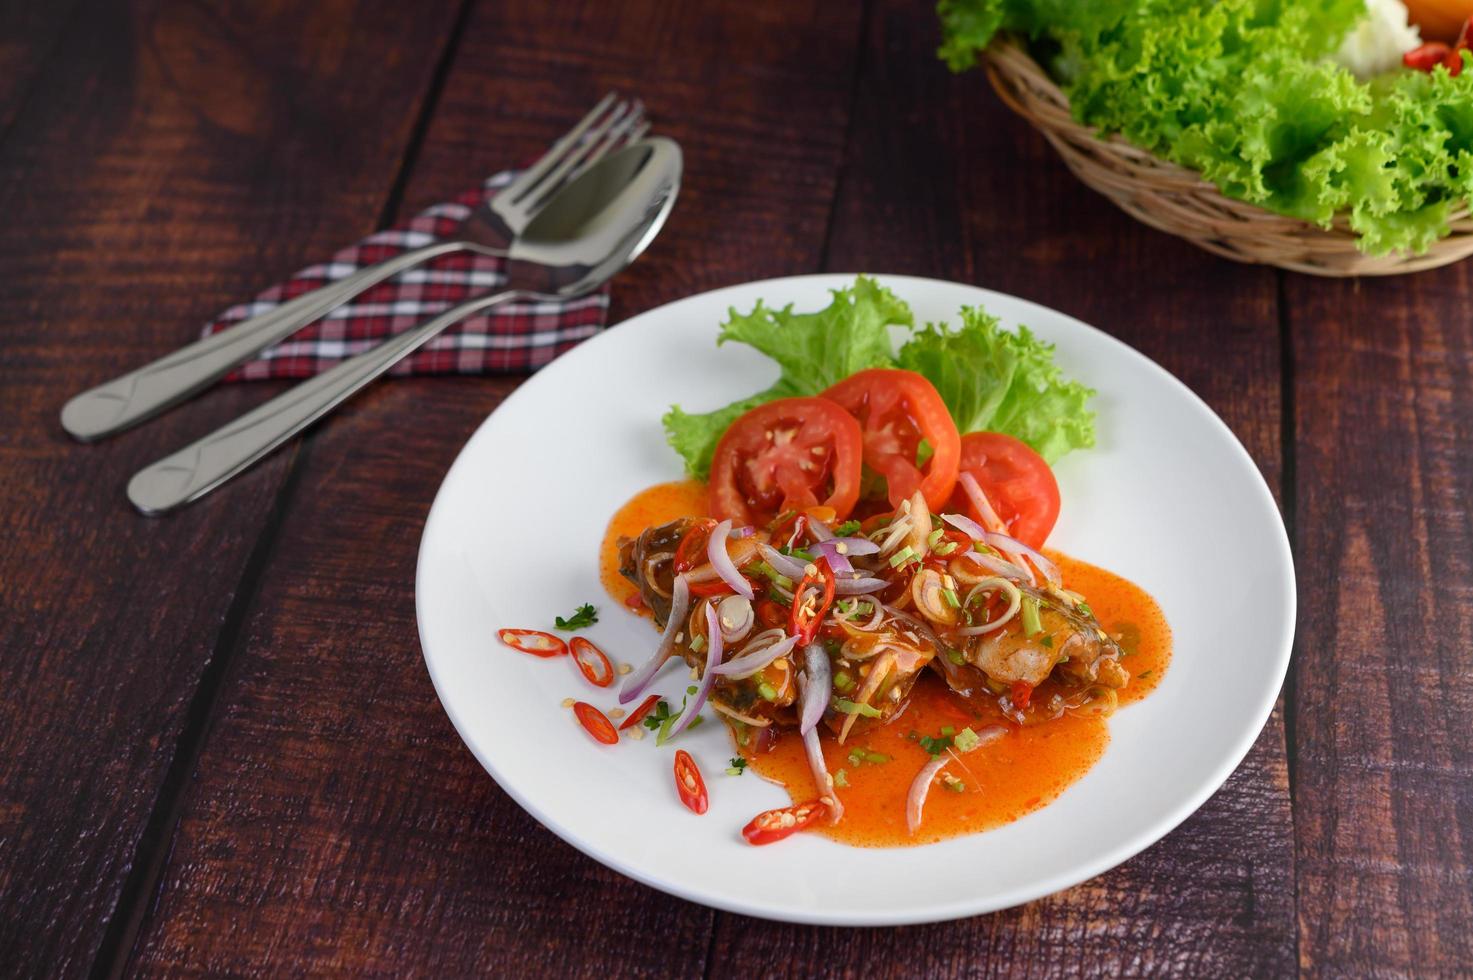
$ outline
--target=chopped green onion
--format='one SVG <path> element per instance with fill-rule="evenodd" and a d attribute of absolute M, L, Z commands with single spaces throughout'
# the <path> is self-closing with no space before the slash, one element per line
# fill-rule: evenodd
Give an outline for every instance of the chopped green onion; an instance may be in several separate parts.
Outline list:
<path fill-rule="evenodd" d="M 768 701 L 776 701 L 778 697 L 778 692 L 769 684 L 765 682 L 761 682 L 758 687 L 758 691 L 761 697 Z"/>
<path fill-rule="evenodd" d="M 942 589 L 942 594 L 949 605 L 953 608 L 960 608 L 961 604 L 955 591 L 951 589 Z"/>
<path fill-rule="evenodd" d="M 1085 602 L 1079 602 L 1076 607 L 1080 613 L 1091 618 L 1094 618 L 1094 614 L 1091 607 Z"/>
<path fill-rule="evenodd" d="M 877 765 L 888 763 L 891 759 L 890 755 L 865 750 L 863 753 L 864 760 L 870 764 Z"/>
<path fill-rule="evenodd" d="M 898 568 L 917 556 L 912 547 L 906 546 L 889 559 L 889 565 L 893 568 Z"/>
<path fill-rule="evenodd" d="M 956 749 L 961 752 L 968 752 L 976 748 L 980 741 L 980 737 L 970 727 L 966 727 L 954 736 L 953 743 Z"/>
<path fill-rule="evenodd" d="M 948 737 L 954 736 L 956 732 L 955 726 L 943 726 L 940 730 L 940 734 L 943 736 Z"/>
<path fill-rule="evenodd" d="M 698 689 L 696 685 L 689 685 L 686 692 L 689 695 L 695 695 Z"/>
<path fill-rule="evenodd" d="M 1037 600 L 1031 596 L 1024 596 L 1021 601 L 1021 614 L 1022 622 L 1026 635 L 1031 638 L 1043 631 Z"/>
<path fill-rule="evenodd" d="M 834 687 L 842 692 L 846 692 L 853 688 L 855 682 L 852 676 L 843 670 L 835 673 L 833 680 Z"/>
<path fill-rule="evenodd" d="M 959 650 L 947 650 L 946 655 L 951 662 L 957 666 L 965 666 L 966 662 L 964 655 Z"/>
<path fill-rule="evenodd" d="M 849 520 L 834 528 L 833 532 L 836 537 L 846 537 L 854 535 L 861 530 L 861 522 L 857 520 Z"/>
<path fill-rule="evenodd" d="M 833 707 L 839 712 L 852 715 L 860 715 L 870 718 L 878 718 L 883 715 L 879 710 L 868 704 L 854 702 L 846 699 L 836 698 L 833 703 Z"/>
<path fill-rule="evenodd" d="M 929 548 L 934 551 L 944 536 L 944 529 L 938 528 L 928 534 L 927 543 Z"/>
<path fill-rule="evenodd" d="M 689 646 L 690 650 L 695 653 L 700 653 L 704 651 L 706 647 L 706 637 L 698 634 L 690 641 Z"/>
<path fill-rule="evenodd" d="M 729 765 L 726 769 L 727 775 L 739 776 L 745 771 L 747 764 L 747 760 L 743 757 L 739 756 L 730 758 Z"/>
<path fill-rule="evenodd" d="M 959 545 L 955 542 L 948 539 L 943 541 L 936 545 L 933 549 L 937 555 L 944 556 L 950 555 L 958 549 Z"/>

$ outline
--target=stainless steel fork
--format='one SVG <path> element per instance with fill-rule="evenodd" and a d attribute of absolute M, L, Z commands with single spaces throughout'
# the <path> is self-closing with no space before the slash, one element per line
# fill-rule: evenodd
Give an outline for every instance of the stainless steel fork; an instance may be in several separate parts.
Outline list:
<path fill-rule="evenodd" d="M 464 222 L 461 239 L 431 243 L 367 268 L 187 346 L 145 366 L 73 397 L 63 408 L 60 421 L 68 433 L 82 441 L 92 441 L 115 434 L 185 400 L 260 352 L 353 298 L 367 288 L 437 256 L 458 251 L 471 251 L 499 257 L 561 186 L 581 173 L 616 147 L 639 140 L 649 130 L 642 103 L 609 93 L 578 123 L 550 146 L 540 159 L 478 209 Z"/>

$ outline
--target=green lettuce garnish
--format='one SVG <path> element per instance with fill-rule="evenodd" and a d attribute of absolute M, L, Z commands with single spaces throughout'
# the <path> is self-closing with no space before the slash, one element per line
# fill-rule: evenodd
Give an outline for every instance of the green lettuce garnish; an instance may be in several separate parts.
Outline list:
<path fill-rule="evenodd" d="M 674 405 L 663 419 L 668 442 L 684 459 L 689 475 L 703 480 L 708 474 L 715 446 L 731 422 L 750 408 L 778 398 L 815 395 L 859 370 L 875 367 L 900 367 L 921 373 L 936 386 L 962 433 L 985 430 L 1004 432 L 1025 441 L 1051 463 L 1069 450 L 1094 444 L 1094 413 L 1085 406 L 1093 391 L 1064 377 L 1053 361 L 1053 346 L 1038 339 L 1024 326 L 1014 333 L 1001 329 L 996 318 L 977 308 L 963 308 L 960 328 L 932 325 L 913 333 L 896 354 L 892 353 L 891 327 L 912 328 L 914 320 L 908 305 L 872 279 L 861 275 L 850 288 L 835 291 L 828 307 L 812 313 L 795 313 L 791 306 L 776 311 L 759 302 L 748 315 L 731 310 L 717 342 L 742 341 L 776 361 L 782 371 L 778 381 L 767 390 L 712 412 L 692 414 Z"/>
<path fill-rule="evenodd" d="M 945 37 L 938 53 L 955 70 L 967 69 L 999 30 L 1033 38 L 1034 53 L 1062 84 L 1077 119 L 1200 172 L 1227 195 L 1325 226 L 1345 214 L 1362 250 L 1376 255 L 1396 251 L 1422 252 L 1448 231 L 1451 213 L 1473 193 L 1473 70 L 1454 77 L 1441 67 L 1429 74 L 1401 70 L 1363 84 L 1328 58 L 1366 10 L 1363 0 L 941 0 L 937 7 Z"/>

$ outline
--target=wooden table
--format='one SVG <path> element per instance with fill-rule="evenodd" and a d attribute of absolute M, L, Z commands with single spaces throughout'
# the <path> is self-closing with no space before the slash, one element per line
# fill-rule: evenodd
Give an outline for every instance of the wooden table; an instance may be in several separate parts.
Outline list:
<path fill-rule="evenodd" d="M 1042 139 L 1003 109 L 978 73 L 954 78 L 932 57 L 938 31 L 926 2 L 629 3 L 353 0 L 300 2 L 11 2 L 0 16 L 0 528 L 0 970 L 18 975 L 87 973 L 753 976 L 1055 974 L 1241 976 L 1449 973 L 1473 971 L 1473 471 L 1465 452 L 1473 421 L 1473 265 L 1388 280 L 1330 281 L 1226 263 L 1133 222 L 1071 178 Z M 1279 496 L 1299 559 L 1300 637 L 1281 705 L 1242 767 L 1207 805 L 1161 843 L 1092 882 L 1016 910 L 938 926 L 861 931 L 776 925 L 687 904 L 624 879 L 565 846 L 517 807 L 476 764 L 441 711 L 420 658 L 412 594 L 417 541 L 435 488 L 466 437 L 522 378 L 437 378 L 383 382 L 227 489 L 165 520 L 138 517 L 121 492 L 130 472 L 280 391 L 276 384 L 228 385 L 126 436 L 87 448 L 65 438 L 56 415 L 68 395 L 182 344 L 214 311 L 542 146 L 607 88 L 643 94 L 662 131 L 685 146 L 687 185 L 664 236 L 614 287 L 614 320 L 698 291 L 762 277 L 829 270 L 910 273 L 980 284 L 1048 304 L 1106 329 L 1170 368 L 1228 420 Z"/>

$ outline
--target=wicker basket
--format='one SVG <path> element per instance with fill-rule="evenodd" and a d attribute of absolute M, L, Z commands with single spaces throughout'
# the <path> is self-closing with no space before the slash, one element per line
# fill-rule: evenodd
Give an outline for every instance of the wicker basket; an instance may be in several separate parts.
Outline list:
<path fill-rule="evenodd" d="M 1466 205 L 1453 214 L 1451 235 L 1437 241 L 1424 255 L 1367 255 L 1356 249 L 1355 236 L 1341 217 L 1330 230 L 1227 197 L 1195 172 L 1159 158 L 1115 136 L 1102 139 L 1071 116 L 1066 96 L 1014 39 L 999 37 L 984 52 L 986 72 L 1001 99 L 1047 138 L 1077 177 L 1137 219 L 1164 232 L 1180 236 L 1211 252 L 1240 262 L 1261 263 L 1322 276 L 1386 275 L 1419 271 L 1445 265 L 1473 255 L 1473 220 Z"/>

